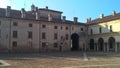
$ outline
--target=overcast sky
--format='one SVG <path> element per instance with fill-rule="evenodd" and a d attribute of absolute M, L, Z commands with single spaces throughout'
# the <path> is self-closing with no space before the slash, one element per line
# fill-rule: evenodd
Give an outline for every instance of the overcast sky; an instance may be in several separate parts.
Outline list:
<path fill-rule="evenodd" d="M 13 8 L 11 9 L 16 9 L 21 10 L 21 8 L 25 8 L 26 10 L 30 10 L 30 5 L 34 4 L 35 5 L 39 7 L 40 8 L 45 8 L 43 7 L 47 6 L 50 8 L 48 9 L 58 10 L 56 11 L 61 11 L 63 12 L 63 16 L 65 16 L 68 18 L 66 19 L 73 20 L 73 17 L 78 17 L 80 22 L 86 22 L 86 18 L 92 17 L 92 19 L 98 18 L 100 14 L 104 13 L 106 17 L 106 15 L 110 15 L 114 9 L 116 12 L 120 12 L 120 0 L 1 0 L 0 5 L 0 7 L 4 7 L 4 8 L 8 5 L 9 5 Z"/>

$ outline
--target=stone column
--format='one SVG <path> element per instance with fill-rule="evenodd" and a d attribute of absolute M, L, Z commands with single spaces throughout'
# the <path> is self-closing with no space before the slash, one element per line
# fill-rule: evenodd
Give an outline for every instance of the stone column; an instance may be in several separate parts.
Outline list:
<path fill-rule="evenodd" d="M 97 51 L 99 51 L 99 45 L 97 43 Z"/>
<path fill-rule="evenodd" d="M 94 51 L 96 51 L 96 43 L 94 43 Z"/>
<path fill-rule="evenodd" d="M 115 52 L 118 52 L 117 46 L 118 47 L 117 43 L 115 43 Z"/>
<path fill-rule="evenodd" d="M 105 50 L 106 46 L 107 45 L 103 45 L 104 53 L 106 50 L 106 48 Z"/>
<path fill-rule="evenodd" d="M 109 52 L 109 46 L 110 45 L 106 44 L 107 48 L 107 52 Z"/>

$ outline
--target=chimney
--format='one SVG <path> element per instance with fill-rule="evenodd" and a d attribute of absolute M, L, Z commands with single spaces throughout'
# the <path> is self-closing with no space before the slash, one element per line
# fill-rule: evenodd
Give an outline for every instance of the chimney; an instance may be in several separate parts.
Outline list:
<path fill-rule="evenodd" d="M 63 16 L 63 22 L 67 21 L 66 20 L 66 16 Z"/>
<path fill-rule="evenodd" d="M 74 17 L 74 23 L 78 23 L 78 18 L 76 17 Z"/>
<path fill-rule="evenodd" d="M 36 7 L 35 10 L 38 11 L 38 7 Z"/>
<path fill-rule="evenodd" d="M 22 8 L 21 11 L 21 18 L 25 18 L 26 14 L 24 13 L 26 13 L 24 8 Z"/>
<path fill-rule="evenodd" d="M 115 10 L 114 12 L 113 10 L 112 15 L 115 16 L 116 14 Z"/>
<path fill-rule="evenodd" d="M 52 17 L 51 14 L 48 14 L 48 21 L 52 21 Z"/>
<path fill-rule="evenodd" d="M 36 20 L 39 20 L 40 16 L 39 18 L 39 14 L 40 13 L 36 12 Z"/>
<path fill-rule="evenodd" d="M 47 11 L 48 10 L 48 6 L 46 6 Z"/>
<path fill-rule="evenodd" d="M 36 8 L 34 4 L 32 4 L 31 7 L 31 11 L 35 11 Z"/>
<path fill-rule="evenodd" d="M 100 14 L 100 19 L 103 19 L 104 15 L 105 14 Z"/>
<path fill-rule="evenodd" d="M 10 17 L 11 6 L 7 6 L 6 12 L 6 16 L 9 17 Z"/>
<path fill-rule="evenodd" d="M 87 18 L 87 23 L 90 23 L 91 21 L 91 17 L 89 18 Z"/>

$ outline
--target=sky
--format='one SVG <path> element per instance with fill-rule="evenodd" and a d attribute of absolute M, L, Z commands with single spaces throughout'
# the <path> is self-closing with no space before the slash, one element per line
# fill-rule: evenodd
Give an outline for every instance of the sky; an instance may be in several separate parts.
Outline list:
<path fill-rule="evenodd" d="M 38 7 L 41 8 L 45 8 L 45 6 L 48 6 L 48 8 L 54 10 L 61 11 L 63 12 L 62 16 L 66 16 L 66 19 L 71 20 L 73 20 L 73 17 L 78 17 L 79 22 L 81 22 L 85 23 L 87 18 L 90 18 L 90 16 L 92 20 L 98 18 L 99 18 L 100 14 L 104 14 L 105 16 L 110 15 L 111 15 L 113 10 L 115 10 L 118 14 L 120 11 L 120 0 L 1 0 L 0 5 L 0 7 L 5 8 L 6 8 L 7 4 L 9 7 L 10 5 L 12 9 L 22 10 L 21 9 L 21 8 L 25 8 L 26 10 L 30 10 L 30 6 L 33 4 Z"/>

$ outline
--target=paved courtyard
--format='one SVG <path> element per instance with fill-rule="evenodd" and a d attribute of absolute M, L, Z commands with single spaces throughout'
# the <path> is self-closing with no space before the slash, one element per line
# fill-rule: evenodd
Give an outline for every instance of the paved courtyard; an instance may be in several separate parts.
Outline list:
<path fill-rule="evenodd" d="M 5 62 L 9 65 L 3 65 L 3 67 L 1 62 L 0 64 L 0 68 L 120 68 L 120 54 L 118 53 L 111 53 L 95 52 L 60 52 L 62 53 L 58 52 L 54 52 L 56 53 L 41 53 L 33 54 L 35 53 L 29 54 L 31 53 L 27 54 L 0 54 L 0 60 Z"/>

